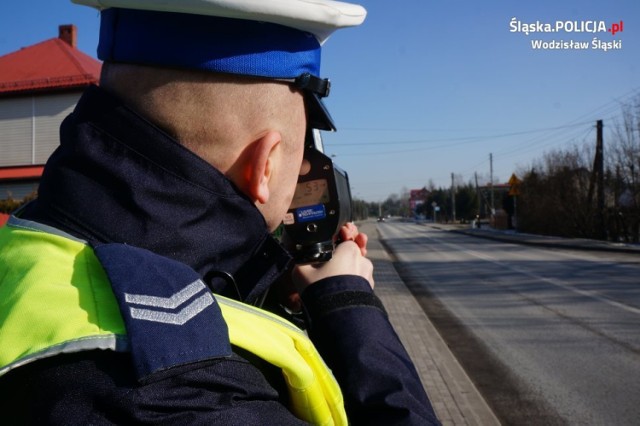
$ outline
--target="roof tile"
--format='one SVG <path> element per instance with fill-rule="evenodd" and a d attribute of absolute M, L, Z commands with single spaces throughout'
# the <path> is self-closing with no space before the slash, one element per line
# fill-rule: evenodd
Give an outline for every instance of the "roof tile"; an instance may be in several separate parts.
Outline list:
<path fill-rule="evenodd" d="M 0 95 L 5 94 L 50 89 L 81 87 L 98 81 L 101 67 L 101 63 L 97 60 L 73 47 L 59 38 L 53 38 L 19 50 L 0 57 Z"/>

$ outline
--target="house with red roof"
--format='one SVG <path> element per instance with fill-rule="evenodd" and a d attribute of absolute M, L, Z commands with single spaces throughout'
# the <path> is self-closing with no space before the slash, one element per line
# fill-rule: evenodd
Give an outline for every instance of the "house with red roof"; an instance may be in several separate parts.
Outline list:
<path fill-rule="evenodd" d="M 61 25 L 57 37 L 18 50 L 0 57 L 0 200 L 9 199 L 19 200 L 35 191 L 47 159 L 59 144 L 59 128 L 62 121 L 74 108 L 84 89 L 91 84 L 98 84 L 101 65 L 99 61 L 77 49 L 77 28 L 73 25 Z"/>

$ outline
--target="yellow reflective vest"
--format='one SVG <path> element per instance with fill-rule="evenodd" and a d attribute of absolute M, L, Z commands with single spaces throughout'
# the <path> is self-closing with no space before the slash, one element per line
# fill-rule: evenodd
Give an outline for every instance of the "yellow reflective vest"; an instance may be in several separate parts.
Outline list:
<path fill-rule="evenodd" d="M 82 241 L 51 227 L 13 217 L 0 231 L 0 376 L 29 362 L 62 353 L 99 349 L 126 351 L 128 346 L 125 327 L 107 275 L 90 247 Z M 283 319 L 266 311 L 216 295 L 224 318 L 228 326 L 231 343 L 252 353 L 280 369 L 289 388 L 291 410 L 297 417 L 310 423 L 326 425 L 347 423 L 341 391 L 331 372 L 326 366 L 310 340 L 300 329 Z"/>

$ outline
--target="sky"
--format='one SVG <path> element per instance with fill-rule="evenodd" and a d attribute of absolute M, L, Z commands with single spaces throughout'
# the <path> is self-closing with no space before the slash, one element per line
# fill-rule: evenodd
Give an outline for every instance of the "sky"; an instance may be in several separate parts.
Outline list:
<path fill-rule="evenodd" d="M 494 183 L 506 182 L 513 173 L 521 173 L 552 150 L 595 144 L 595 120 L 603 119 L 605 151 L 609 133 L 621 114 L 621 105 L 640 96 L 640 2 L 636 0 L 398 0 L 373 0 L 360 2 L 369 12 L 362 26 L 336 31 L 324 45 L 321 74 L 332 81 L 332 94 L 325 100 L 339 131 L 324 134 L 325 150 L 341 168 L 348 172 L 354 197 L 372 202 L 385 200 L 389 195 L 430 186 L 450 188 L 453 173 L 456 185 L 473 182 L 476 175 L 482 185 L 493 174 Z M 95 58 L 100 18 L 96 10 L 66 1 L 28 0 L 0 4 L 0 56 L 56 36 L 60 24 L 75 24 L 78 28 L 78 48 Z M 614 34 L 606 29 L 623 29 Z M 557 32 L 540 32 L 552 28 Z"/>

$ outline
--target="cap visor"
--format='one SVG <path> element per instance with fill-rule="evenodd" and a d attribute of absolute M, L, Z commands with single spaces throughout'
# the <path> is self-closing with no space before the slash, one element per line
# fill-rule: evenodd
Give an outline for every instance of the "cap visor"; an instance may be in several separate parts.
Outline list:
<path fill-rule="evenodd" d="M 319 96 L 314 93 L 306 93 L 306 103 L 308 111 L 308 127 L 328 131 L 336 131 L 336 126 L 330 114 Z"/>

